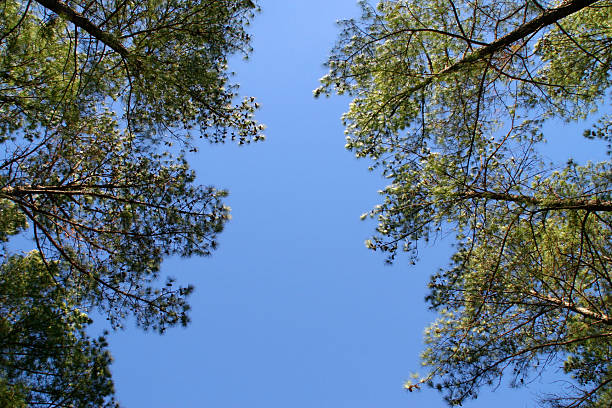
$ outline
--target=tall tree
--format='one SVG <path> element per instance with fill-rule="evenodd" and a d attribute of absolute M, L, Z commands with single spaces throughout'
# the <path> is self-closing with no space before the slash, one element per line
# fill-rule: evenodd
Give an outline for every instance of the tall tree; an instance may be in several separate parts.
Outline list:
<path fill-rule="evenodd" d="M 372 161 L 371 169 L 379 169 L 391 182 L 383 192 L 384 202 L 368 214 L 378 220 L 377 235 L 366 243 L 371 249 L 387 252 L 391 263 L 400 249 L 416 260 L 418 243 L 453 233 L 458 243 L 449 267 L 432 275 L 428 301 L 441 317 L 426 331 L 427 348 L 421 358 L 428 373 L 405 385 L 410 392 L 426 383 L 443 392 L 449 405 L 460 405 L 464 400 L 476 397 L 481 387 L 497 383 L 505 374 L 516 387 L 560 362 L 569 376 L 563 391 L 543 399 L 555 407 L 608 407 L 612 402 L 612 169 L 610 161 L 557 164 L 546 163 L 538 150 L 544 141 L 543 125 L 550 121 L 575 121 L 586 118 L 593 126 L 585 132 L 586 139 L 603 139 L 611 153 L 612 123 L 609 112 L 612 52 L 612 2 L 604 0 L 526 1 L 382 0 L 374 7 L 362 1 L 362 19 L 342 22 L 342 31 L 328 61 L 329 71 L 314 95 L 335 93 L 353 96 L 349 111 L 343 116 L 347 135 L 347 148 Z"/>
<path fill-rule="evenodd" d="M 0 294 L 0 306 L 19 316 L 41 313 L 38 320 L 59 316 L 56 329 L 19 342 L 33 341 L 28 347 L 81 347 L 86 354 L 77 362 L 57 355 L 56 374 L 77 387 L 74 376 L 81 365 L 104 360 L 102 343 L 88 339 L 83 332 L 88 318 L 73 318 L 97 309 L 117 328 L 130 315 L 143 327 L 162 332 L 168 327 L 187 323 L 189 287 L 177 287 L 172 278 L 159 285 L 160 265 L 165 256 L 209 255 L 217 244 L 216 238 L 230 215 L 222 200 L 227 192 L 194 184 L 195 175 L 184 158 L 184 152 L 196 150 L 195 136 L 215 143 L 233 139 L 240 144 L 261 140 L 263 127 L 253 119 L 257 104 L 251 96 L 237 102 L 237 85 L 232 83 L 226 62 L 233 53 L 248 55 L 250 38 L 245 30 L 257 7 L 251 0 L 103 0 L 99 1 L 7 0 L 0 7 L 0 141 L 5 156 L 0 160 L 0 240 L 5 242 L 18 232 L 31 236 L 35 251 L 26 256 L 12 255 L 5 245 L 2 258 L 5 268 L 0 285 L 9 285 L 14 276 L 23 275 L 22 295 L 11 294 L 11 289 Z M 44 383 L 57 390 L 50 393 L 38 382 L 51 381 L 51 374 L 38 381 L 32 371 L 41 357 L 19 359 L 19 364 L 10 363 L 12 357 L 23 353 L 8 343 L 0 343 L 0 394 L 44 404 L 85 405 L 54 394 L 62 387 Z M 80 390 L 96 406 L 95 394 L 112 395 L 105 374 Z M 58 303 L 44 310 L 27 299 L 56 298 Z M 18 319 L 1 321 L 11 327 L 7 339 L 18 335 Z M 44 269 L 51 281 L 41 278 Z"/>

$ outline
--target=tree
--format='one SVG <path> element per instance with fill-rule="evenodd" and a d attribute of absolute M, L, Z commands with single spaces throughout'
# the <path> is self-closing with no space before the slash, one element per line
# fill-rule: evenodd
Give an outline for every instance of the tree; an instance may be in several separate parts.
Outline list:
<path fill-rule="evenodd" d="M 48 269 L 38 252 L 34 251 L 26 256 L 14 256 L 6 260 L 0 268 L 0 377 L 0 405 L 4 407 L 25 407 L 46 406 L 69 407 L 89 407 L 116 406 L 112 398 L 113 388 L 109 367 L 111 361 L 110 354 L 105 349 L 106 343 L 103 337 L 92 340 L 85 334 L 85 328 L 90 322 L 89 317 L 79 309 L 75 301 L 80 295 L 68 293 L 63 287 L 56 285 L 53 279 L 59 275 L 59 264 L 55 263 Z"/>
<path fill-rule="evenodd" d="M 62 380 L 80 387 L 74 378 L 79 364 L 108 366 L 102 341 L 88 339 L 84 331 L 90 311 L 102 312 L 116 329 L 131 315 L 140 326 L 161 332 L 174 325 L 188 323 L 190 286 L 178 287 L 171 278 L 159 286 L 161 261 L 171 255 L 209 255 L 217 245 L 216 237 L 229 217 L 229 208 L 222 203 L 226 191 L 195 185 L 195 175 L 184 158 L 185 152 L 196 150 L 195 135 L 214 143 L 232 140 L 242 144 L 263 139 L 263 127 L 253 119 L 257 104 L 251 96 L 236 104 L 237 85 L 231 83 L 226 61 L 231 54 L 248 55 L 250 38 L 245 29 L 257 8 L 253 2 L 240 0 L 104 0 L 91 2 L 48 0 L 6 0 L 0 9 L 0 138 L 5 156 L 0 161 L 0 240 L 5 242 L 18 233 L 29 235 L 35 248 L 26 256 L 12 254 L 4 245 L 3 266 L 6 286 L 16 276 L 24 276 L 22 301 L 7 292 L 0 296 L 0 308 L 9 308 L 17 317 L 37 313 L 39 321 L 57 315 L 59 326 L 50 333 L 40 328 L 40 342 L 27 347 L 85 347 L 78 363 L 58 355 L 48 372 L 56 371 Z M 43 357 L 24 358 L 15 366 L 9 357 L 22 352 L 1 343 L 0 393 L 31 401 L 57 402 L 55 392 L 60 388 L 47 377 L 40 380 L 30 371 Z M 90 393 L 78 401 L 98 401 L 94 395 L 113 396 L 105 374 L 78 392 Z M 40 299 L 46 296 L 58 300 L 47 310 L 23 299 Z M 8 323 L 9 336 L 19 336 L 19 318 Z M 56 391 L 38 391 L 41 381 Z M 42 279 L 42 269 L 52 281 Z M 70 404 L 68 393 L 60 398 Z"/>
<path fill-rule="evenodd" d="M 596 113 L 598 108 L 609 106 L 612 56 L 612 3 L 606 0 L 524 1 L 382 0 L 374 7 L 362 1 L 362 19 L 342 21 L 342 31 L 328 61 L 329 71 L 315 95 L 337 93 L 354 97 L 349 110 L 343 117 L 347 135 L 347 148 L 372 161 L 371 169 L 379 169 L 391 182 L 382 193 L 385 201 L 368 214 L 378 220 L 377 235 L 365 243 L 372 249 L 386 252 L 391 263 L 401 249 L 415 262 L 419 243 L 454 233 L 456 249 L 449 267 L 432 275 L 427 300 L 440 317 L 426 331 L 422 362 L 429 372 L 405 386 L 411 392 L 426 383 L 442 391 L 449 405 L 459 405 L 468 398 L 476 398 L 481 388 L 508 376 L 515 387 L 561 363 L 569 378 L 560 393 L 542 399 L 556 407 L 609 407 L 612 401 L 612 168 L 609 160 L 579 164 L 572 160 L 563 165 L 546 163 L 539 149 L 544 140 L 543 125 L 550 121 L 576 121 L 587 118 L 586 138 L 607 141 L 610 156 L 612 122 L 608 112 Z"/>

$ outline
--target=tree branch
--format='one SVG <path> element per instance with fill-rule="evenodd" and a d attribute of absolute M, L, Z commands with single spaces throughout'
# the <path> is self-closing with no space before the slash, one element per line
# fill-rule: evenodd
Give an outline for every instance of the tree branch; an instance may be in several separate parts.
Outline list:
<path fill-rule="evenodd" d="M 531 196 L 487 191 L 474 191 L 473 190 L 459 194 L 461 198 L 469 199 L 476 198 L 489 199 L 499 201 L 513 202 L 528 205 L 538 206 L 540 210 L 587 210 L 592 212 L 601 211 L 612 211 L 612 201 L 605 201 L 597 199 L 587 199 L 573 198 L 550 200 L 536 198 Z"/>
<path fill-rule="evenodd" d="M 561 299 L 538 293 L 538 292 L 532 290 L 527 292 L 538 299 L 573 311 L 585 317 L 600 321 L 608 325 L 612 325 L 612 318 L 609 316 L 600 312 L 595 312 L 589 309 L 583 307 L 577 306 L 571 302 L 565 301 Z"/>
<path fill-rule="evenodd" d="M 129 50 L 116 38 L 111 34 L 101 29 L 87 18 L 70 7 L 65 3 L 59 0 L 36 0 L 39 4 L 52 11 L 71 22 L 77 27 L 82 29 L 109 47 L 122 56 L 125 60 L 131 60 L 132 56 Z"/>
<path fill-rule="evenodd" d="M 405 93 L 411 93 L 428 85 L 441 76 L 457 72 L 465 66 L 486 58 L 517 41 L 539 31 L 543 27 L 550 25 L 597 2 L 599 0 L 568 0 L 558 7 L 545 11 L 537 17 L 530 21 L 518 27 L 514 30 L 502 37 L 470 53 L 460 60 L 442 70 L 438 73 L 429 77 L 420 83 L 408 89 Z"/>

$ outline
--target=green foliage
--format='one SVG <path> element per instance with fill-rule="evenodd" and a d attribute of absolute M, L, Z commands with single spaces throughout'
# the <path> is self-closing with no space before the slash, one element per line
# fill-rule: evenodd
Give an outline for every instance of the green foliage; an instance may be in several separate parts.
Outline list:
<path fill-rule="evenodd" d="M 107 318 L 113 328 L 121 327 L 130 315 L 141 327 L 163 333 L 168 327 L 187 324 L 191 286 L 179 287 L 171 277 L 160 284 L 160 265 L 167 256 L 207 256 L 217 247 L 217 238 L 229 216 L 229 208 L 222 203 L 226 191 L 197 185 L 184 153 L 197 150 L 195 135 L 215 143 L 233 140 L 242 145 L 263 139 L 263 127 L 253 119 L 257 104 L 252 96 L 236 102 L 238 85 L 233 83 L 226 63 L 232 54 L 250 54 L 250 37 L 245 28 L 258 9 L 254 2 L 239 0 L 179 0 L 67 2 L 56 0 L 6 1 L 0 7 L 0 140 L 4 154 L 0 162 L 0 241 L 4 243 L 0 282 L 1 335 L 0 346 L 0 405 L 113 406 L 108 354 L 103 339 L 91 340 L 84 331 L 93 310 Z M 20 232 L 32 239 L 34 250 L 26 256 L 11 255 L 5 242 Z"/>
<path fill-rule="evenodd" d="M 20 407 L 52 404 L 59 407 L 111 407 L 116 405 L 112 399 L 113 387 L 109 367 L 111 360 L 109 353 L 105 349 L 106 343 L 103 337 L 92 340 L 85 334 L 85 327 L 91 322 L 86 314 L 80 311 L 74 300 L 79 298 L 78 294 L 69 292 L 55 281 L 59 276 L 59 264 L 46 265 L 38 252 L 34 251 L 25 256 L 14 256 L 5 260 L 0 269 L 0 400 L 2 406 Z"/>
<path fill-rule="evenodd" d="M 426 383 L 442 391 L 449 405 L 460 405 L 466 398 L 475 398 L 482 386 L 495 384 L 506 374 L 517 387 L 549 367 L 562 364 L 570 377 L 566 393 L 548 398 L 551 406 L 609 407 L 612 390 L 612 317 L 612 167 L 610 161 L 580 165 L 572 161 L 561 167 L 546 163 L 537 151 L 543 140 L 542 127 L 547 120 L 575 120 L 589 117 L 601 106 L 609 106 L 612 23 L 612 5 L 609 1 L 521 2 L 513 1 L 455 2 L 451 0 L 382 0 L 374 7 L 362 1 L 362 19 L 342 22 L 341 36 L 328 61 L 329 71 L 314 95 L 348 94 L 354 98 L 344 118 L 348 149 L 372 162 L 371 169 L 379 169 L 391 183 L 382 193 L 385 201 L 367 215 L 378 220 L 377 234 L 365 243 L 372 249 L 386 252 L 390 263 L 402 249 L 416 262 L 418 243 L 453 233 L 457 236 L 456 251 L 448 268 L 432 275 L 428 300 L 441 317 L 426 331 L 427 348 L 421 358 L 429 373 L 405 386 L 411 391 Z M 610 142 L 610 117 L 605 115 L 584 136 Z"/>

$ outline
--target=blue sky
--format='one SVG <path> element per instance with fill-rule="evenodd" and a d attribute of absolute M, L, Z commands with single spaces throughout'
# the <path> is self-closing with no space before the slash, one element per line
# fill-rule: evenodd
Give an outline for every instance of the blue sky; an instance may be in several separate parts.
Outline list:
<path fill-rule="evenodd" d="M 402 258 L 393 266 L 384 265 L 383 258 L 363 246 L 375 226 L 358 218 L 377 203 L 385 180 L 367 171 L 367 162 L 355 160 L 345 148 L 340 116 L 349 102 L 344 98 L 316 100 L 311 96 L 325 70 L 322 65 L 338 31 L 334 21 L 358 15 L 356 0 L 261 0 L 262 11 L 252 26 L 254 52 L 247 63 L 235 58 L 232 65 L 244 94 L 256 96 L 262 107 L 257 118 L 267 125 L 266 142 L 250 146 L 206 145 L 189 158 L 200 183 L 229 189 L 233 218 L 220 238 L 220 248 L 211 258 L 171 259 L 164 264 L 164 270 L 184 283 L 194 283 L 192 322 L 187 329 L 174 329 L 161 336 L 131 328 L 111 334 L 110 346 L 115 359 L 113 369 L 119 401 L 126 407 L 300 408 L 444 407 L 440 394 L 431 390 L 408 394 L 401 387 L 412 371 L 417 370 L 423 329 L 434 317 L 424 302 L 428 274 L 446 265 L 451 249 L 448 242 L 437 242 L 421 249 L 421 262 L 412 267 Z M 493 394 L 485 390 L 478 400 L 467 403 L 463 407 L 536 407 L 535 391 L 545 386 L 536 381 L 530 389 L 508 390 L 504 383 Z"/>

